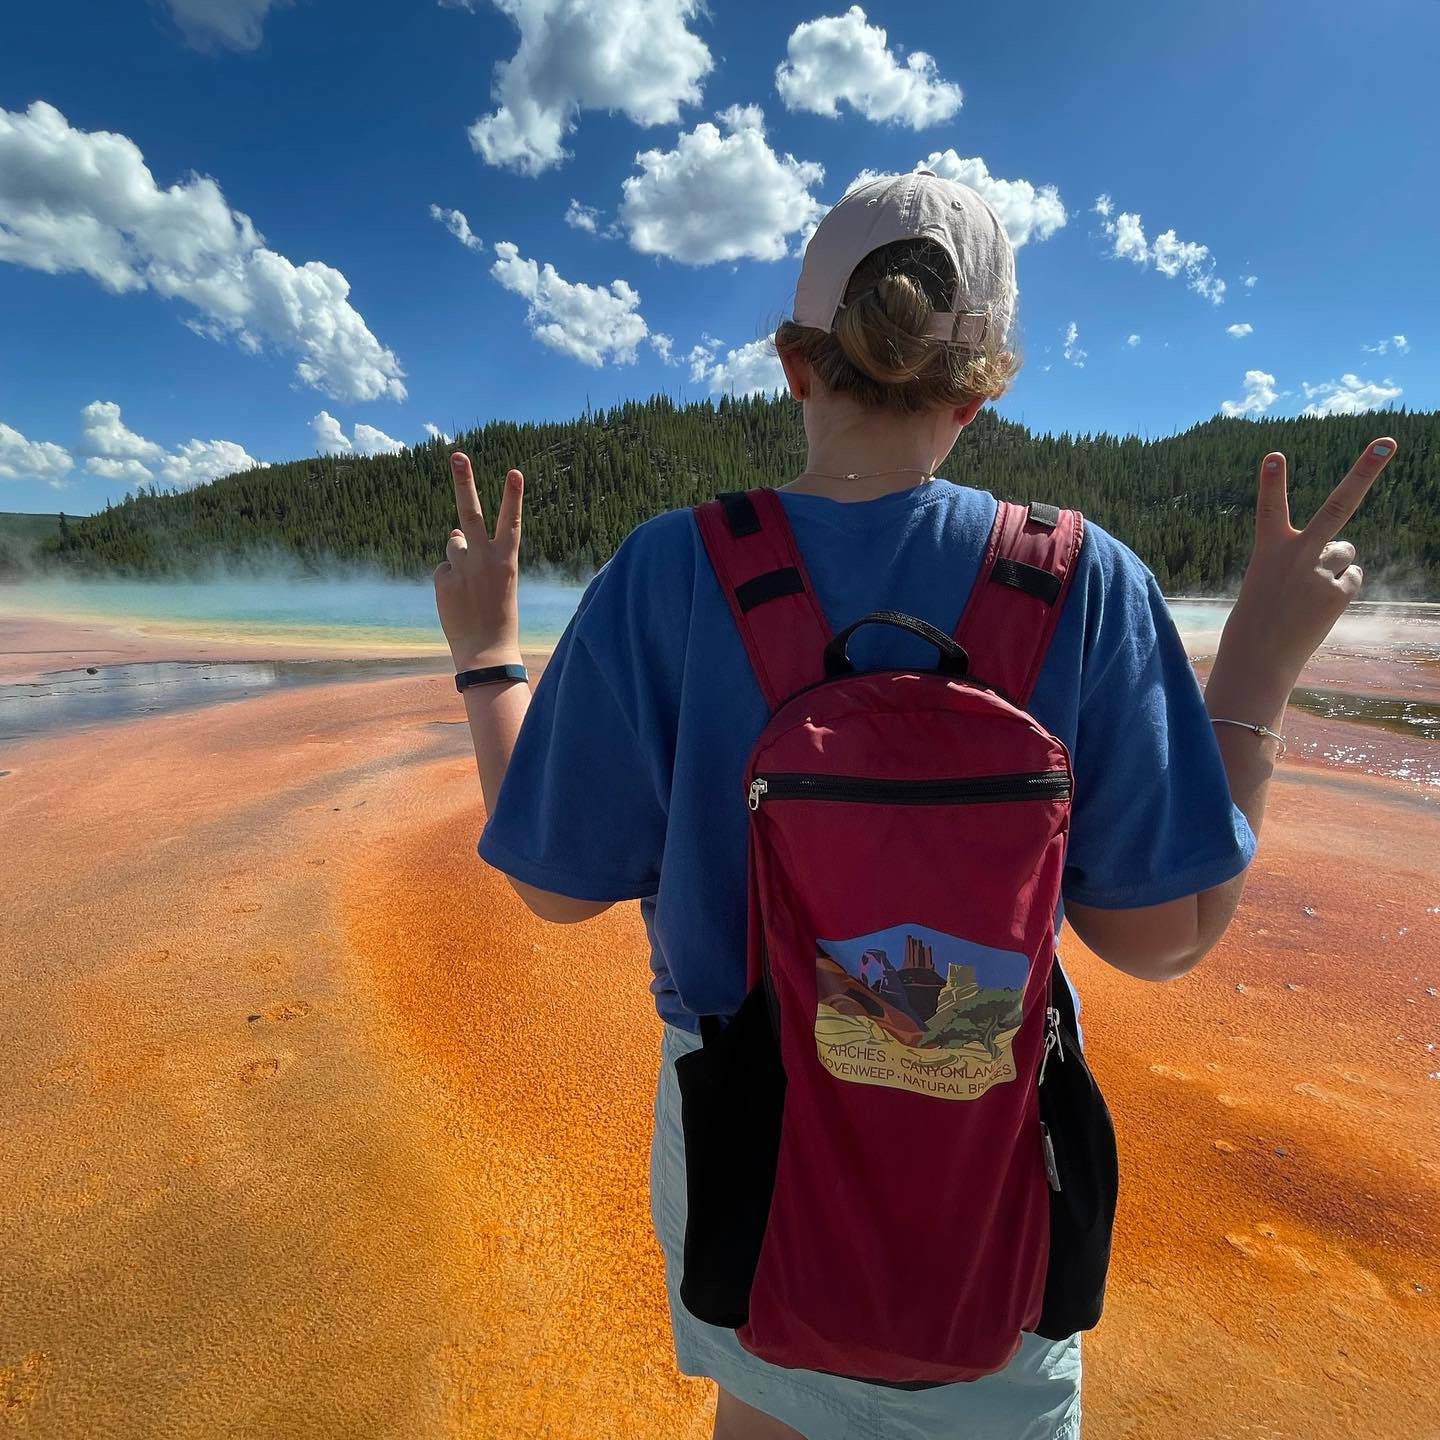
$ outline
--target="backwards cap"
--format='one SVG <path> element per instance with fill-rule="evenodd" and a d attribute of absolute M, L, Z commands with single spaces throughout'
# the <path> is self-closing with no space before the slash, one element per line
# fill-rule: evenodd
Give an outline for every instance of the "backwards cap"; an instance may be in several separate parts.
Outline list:
<path fill-rule="evenodd" d="M 977 347 L 989 337 L 1003 340 L 1009 329 L 1016 295 L 1014 253 L 997 213 L 974 189 L 923 168 L 905 175 L 878 178 L 855 187 L 827 212 L 806 246 L 792 314 L 795 324 L 830 332 L 854 270 L 873 250 L 897 241 L 919 239 L 932 240 L 950 256 L 958 282 L 951 311 L 935 311 L 925 334 L 934 338 Z"/>

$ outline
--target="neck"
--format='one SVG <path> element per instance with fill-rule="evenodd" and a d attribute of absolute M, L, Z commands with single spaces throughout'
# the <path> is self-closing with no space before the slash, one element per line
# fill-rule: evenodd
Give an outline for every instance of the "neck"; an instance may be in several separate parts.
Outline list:
<path fill-rule="evenodd" d="M 808 448 L 804 471 L 784 488 L 844 500 L 864 500 L 918 486 L 941 465 L 954 442 L 954 432 L 942 438 L 933 417 L 878 415 L 849 406 L 842 410 L 836 407 L 823 416 L 807 413 Z M 844 479 L 851 472 L 862 478 Z"/>

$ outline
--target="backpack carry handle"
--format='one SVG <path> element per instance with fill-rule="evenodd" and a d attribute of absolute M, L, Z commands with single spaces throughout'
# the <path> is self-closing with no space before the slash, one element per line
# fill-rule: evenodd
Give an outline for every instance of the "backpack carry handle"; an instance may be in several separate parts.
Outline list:
<path fill-rule="evenodd" d="M 824 663 L 826 678 L 834 678 L 853 673 L 855 668 L 847 653 L 848 639 L 859 627 L 869 624 L 884 624 L 910 632 L 934 645 L 939 653 L 938 672 L 961 678 L 967 677 L 969 663 L 967 651 L 948 635 L 926 621 L 900 612 L 876 611 L 859 619 L 834 636 L 824 650 Z"/>

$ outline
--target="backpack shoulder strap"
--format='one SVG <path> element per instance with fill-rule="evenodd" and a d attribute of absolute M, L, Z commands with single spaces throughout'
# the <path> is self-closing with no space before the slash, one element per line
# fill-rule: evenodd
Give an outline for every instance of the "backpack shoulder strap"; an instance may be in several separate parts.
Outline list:
<path fill-rule="evenodd" d="M 728 492 L 695 508 L 697 523 L 714 571 L 725 594 L 758 681 L 772 712 L 798 691 L 824 678 L 823 653 L 831 632 L 817 601 L 782 504 L 774 490 L 762 488 L 748 492 Z"/>
<path fill-rule="evenodd" d="M 971 673 L 1023 709 L 1027 705 L 1069 589 L 1083 537 L 1083 516 L 1039 501 L 1024 505 L 1000 500 L 978 576 L 953 638 L 969 653 Z"/>

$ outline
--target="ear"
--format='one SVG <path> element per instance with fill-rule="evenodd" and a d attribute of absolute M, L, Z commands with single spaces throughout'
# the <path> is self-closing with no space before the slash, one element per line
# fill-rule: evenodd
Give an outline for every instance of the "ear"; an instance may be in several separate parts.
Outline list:
<path fill-rule="evenodd" d="M 978 396 L 968 401 L 963 405 L 958 407 L 952 412 L 955 422 L 963 429 L 971 423 L 986 402 L 984 396 Z"/>
<path fill-rule="evenodd" d="M 792 351 L 780 351 L 779 358 L 792 396 L 798 401 L 802 401 L 808 397 L 813 383 L 813 377 L 809 363 L 796 352 Z"/>

